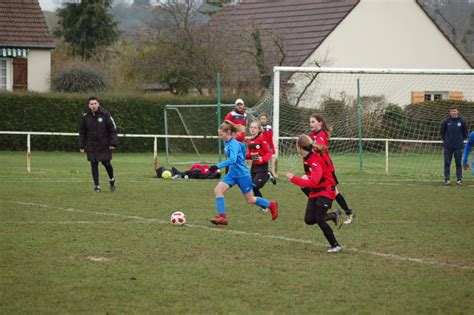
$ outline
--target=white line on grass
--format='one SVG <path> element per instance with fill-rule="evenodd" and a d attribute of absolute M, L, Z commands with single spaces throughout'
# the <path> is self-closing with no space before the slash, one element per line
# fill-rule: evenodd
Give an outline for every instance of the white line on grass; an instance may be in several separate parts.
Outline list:
<path fill-rule="evenodd" d="M 345 247 L 345 250 L 369 255 L 379 257 L 388 258 L 401 261 L 415 262 L 420 264 L 468 270 L 474 270 L 474 266 L 468 265 L 460 265 L 428 260 L 418 258 L 396 255 L 397 254 L 383 253 L 379 252 L 348 247 Z M 97 211 L 83 210 L 79 209 L 58 207 L 50 205 L 41 204 L 17 201 L 4 200 L 0 200 L 0 202 L 5 202 L 28 206 L 53 209 L 64 211 L 118 217 L 141 221 L 137 223 L 154 222 L 161 224 L 169 224 L 169 222 L 161 220 L 121 214 Z M 220 228 L 191 224 L 186 224 L 186 226 L 193 228 L 198 228 L 206 230 L 239 235 L 253 236 L 270 239 L 280 240 L 297 243 L 313 245 L 321 247 L 327 247 L 327 245 L 311 241 L 275 235 L 269 235 L 253 232 L 249 232 L 227 229 L 229 228 Z"/>
<path fill-rule="evenodd" d="M 156 222 L 141 220 L 139 221 L 0 221 L 0 224 L 9 225 L 15 224 L 24 225 L 32 225 L 36 224 L 49 225 L 69 225 L 80 224 L 78 225 L 85 224 L 152 224 Z"/>

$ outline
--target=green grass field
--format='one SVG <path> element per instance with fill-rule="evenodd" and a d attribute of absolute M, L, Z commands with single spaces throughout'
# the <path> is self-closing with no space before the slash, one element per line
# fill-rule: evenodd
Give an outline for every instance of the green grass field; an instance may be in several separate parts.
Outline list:
<path fill-rule="evenodd" d="M 115 193 L 108 192 L 105 171 L 101 165 L 102 193 L 94 194 L 88 163 L 81 154 L 33 152 L 33 173 L 27 174 L 25 153 L 20 152 L 0 152 L 0 313 L 294 313 L 383 313 L 412 314 L 429 313 L 474 314 L 474 179 L 467 173 L 464 186 L 443 187 L 441 177 L 421 180 L 414 177 L 373 174 L 358 174 L 356 162 L 345 157 L 335 157 L 341 190 L 357 213 L 356 222 L 334 233 L 346 250 L 338 254 L 327 254 L 325 239 L 317 226 L 306 226 L 303 221 L 306 200 L 298 188 L 282 179 L 276 186 L 269 184 L 263 190 L 264 196 L 280 201 L 280 216 L 276 224 L 271 221 L 270 215 L 257 212 L 255 207 L 247 205 L 237 188 L 226 194 L 230 225 L 225 227 L 213 227 L 208 220 L 215 215 L 213 191 L 216 181 L 174 181 L 153 178 L 151 154 L 116 154 L 113 161 L 118 187 Z M 187 226 L 177 227 L 168 223 L 170 214 L 177 210 L 185 211 L 188 219 Z M 299 164 L 291 169 L 301 169 Z"/>

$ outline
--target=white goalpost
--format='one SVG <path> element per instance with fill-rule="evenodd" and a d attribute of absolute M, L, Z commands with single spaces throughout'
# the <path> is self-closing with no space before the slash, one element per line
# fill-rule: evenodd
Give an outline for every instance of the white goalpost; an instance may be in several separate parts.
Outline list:
<path fill-rule="evenodd" d="M 460 107 L 461 114 L 470 125 L 474 126 L 474 70 L 458 69 L 389 69 L 355 68 L 299 67 L 274 67 L 273 92 L 250 111 L 255 118 L 264 111 L 272 117 L 274 141 L 277 158 L 284 169 L 291 170 L 298 167 L 298 163 L 294 164 L 294 140 L 300 133 L 309 133 L 309 118 L 312 113 L 321 113 L 333 128 L 330 145 L 331 155 L 345 163 L 337 165 L 338 169 L 357 170 L 362 172 L 400 175 L 417 172 L 421 175 L 435 176 L 442 171 L 442 143 L 439 133 L 440 122 L 449 114 L 449 107 L 455 105 Z"/>

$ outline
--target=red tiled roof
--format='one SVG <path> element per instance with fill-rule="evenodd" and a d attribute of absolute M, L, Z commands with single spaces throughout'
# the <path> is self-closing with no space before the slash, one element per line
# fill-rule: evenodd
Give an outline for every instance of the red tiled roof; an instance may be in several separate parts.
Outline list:
<path fill-rule="evenodd" d="M 41 9 L 37 0 L 0 0 L 0 47 L 33 48 L 54 48 L 54 42 L 49 31 Z"/>
<path fill-rule="evenodd" d="M 316 49 L 323 41 L 351 11 L 360 1 L 358 0 L 247 0 L 242 0 L 239 5 L 227 5 L 209 22 L 211 27 L 222 27 L 222 23 L 229 25 L 235 24 L 244 25 L 258 24 L 265 31 L 278 35 L 282 39 L 285 55 L 283 65 L 290 66 L 300 66 Z"/>

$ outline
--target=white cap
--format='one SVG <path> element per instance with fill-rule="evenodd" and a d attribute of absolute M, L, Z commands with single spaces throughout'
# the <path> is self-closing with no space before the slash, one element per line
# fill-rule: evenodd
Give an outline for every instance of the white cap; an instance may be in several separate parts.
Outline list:
<path fill-rule="evenodd" d="M 235 105 L 240 104 L 246 105 L 245 104 L 243 100 L 239 98 L 240 99 L 238 99 L 235 101 Z"/>

